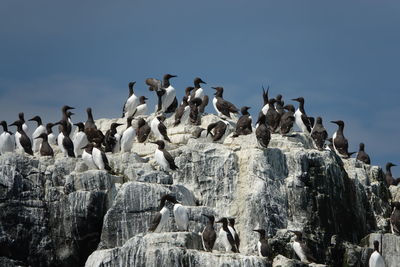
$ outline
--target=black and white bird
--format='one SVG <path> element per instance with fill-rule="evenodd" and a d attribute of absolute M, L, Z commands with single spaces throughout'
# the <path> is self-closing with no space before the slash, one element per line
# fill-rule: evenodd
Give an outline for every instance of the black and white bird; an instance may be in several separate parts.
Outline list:
<path fill-rule="evenodd" d="M 104 134 L 99 130 L 98 130 L 94 120 L 93 117 L 92 110 L 90 107 L 86 109 L 87 115 L 87 120 L 85 123 L 84 131 L 89 141 L 89 142 L 102 143 L 103 143 L 104 138 Z"/>
<path fill-rule="evenodd" d="M 65 104 L 62 108 L 62 116 L 61 121 L 65 121 L 66 123 L 66 129 L 68 136 L 71 136 L 72 130 L 72 125 L 70 117 L 70 113 L 69 115 L 68 111 L 76 108 L 66 105 Z M 61 123 L 59 127 L 59 132 L 61 132 Z"/>
<path fill-rule="evenodd" d="M 156 214 L 152 221 L 152 222 L 149 228 L 149 232 L 154 232 L 159 233 L 164 227 L 167 224 L 170 212 L 170 211 L 166 205 L 166 201 L 172 197 L 169 195 L 163 195 L 160 200 L 159 210 Z"/>
<path fill-rule="evenodd" d="M 207 128 L 207 132 L 206 136 L 208 136 L 210 134 L 212 135 L 212 139 L 214 142 L 222 140 L 228 136 L 229 134 L 229 129 L 228 131 L 229 126 L 229 122 L 223 119 L 219 121 L 214 123 L 209 124 Z"/>
<path fill-rule="evenodd" d="M 138 120 L 137 131 L 136 129 L 137 135 L 137 139 L 139 143 L 144 143 L 148 138 L 150 134 L 151 130 L 150 126 L 147 123 L 143 118 L 141 118 Z"/>
<path fill-rule="evenodd" d="M 316 122 L 312 130 L 311 135 L 312 138 L 318 150 L 323 150 L 325 142 L 325 141 L 328 137 L 328 134 L 322 123 L 322 119 L 321 117 L 317 117 Z"/>
<path fill-rule="evenodd" d="M 312 123 L 306 113 L 304 107 L 304 99 L 303 97 L 299 97 L 291 100 L 299 102 L 299 106 L 294 115 L 295 117 L 295 122 L 296 124 L 303 133 L 310 133 L 312 129 Z"/>
<path fill-rule="evenodd" d="M 124 124 L 116 123 L 112 123 L 109 130 L 107 130 L 103 143 L 105 148 L 105 152 L 109 152 L 116 153 L 120 152 L 121 145 L 120 143 L 121 139 L 121 135 L 117 132 L 117 127 L 118 127 Z"/>
<path fill-rule="evenodd" d="M 149 99 L 144 96 L 140 96 L 139 99 L 139 104 L 136 109 L 133 116 L 136 117 L 140 116 L 147 115 L 148 111 L 148 106 L 146 102 L 146 100 L 148 100 Z"/>
<path fill-rule="evenodd" d="M 292 247 L 296 254 L 302 262 L 308 263 L 312 262 L 316 262 L 316 260 L 311 253 L 311 251 L 303 240 L 302 237 L 302 232 L 298 231 L 290 231 L 292 232 L 296 235 L 291 240 L 292 242 L 293 240 Z"/>
<path fill-rule="evenodd" d="M 229 228 L 234 238 L 238 254 L 239 253 L 241 252 L 239 250 L 240 246 L 240 239 L 238 234 L 235 228 L 235 219 L 233 218 L 228 218 L 229 225 L 228 228 L 228 230 Z"/>
<path fill-rule="evenodd" d="M 256 229 L 252 231 L 258 232 L 260 237 L 258 242 L 257 243 L 257 247 L 258 253 L 260 257 L 265 257 L 269 259 L 270 260 L 272 260 L 273 256 L 272 249 L 268 242 L 268 237 L 267 239 L 266 231 L 263 229 Z"/>
<path fill-rule="evenodd" d="M 47 123 L 46 126 L 46 130 L 48 139 L 48 143 L 51 145 L 57 145 L 57 139 L 54 133 L 53 132 L 52 127 L 56 124 L 51 123 Z"/>
<path fill-rule="evenodd" d="M 155 141 L 157 142 L 151 142 L 158 146 L 155 151 L 154 156 L 154 157 L 156 161 L 164 171 L 177 170 L 178 168 L 175 164 L 174 159 L 171 155 L 166 149 L 165 151 L 165 145 L 164 141 L 160 140 Z"/>
<path fill-rule="evenodd" d="M 83 149 L 81 149 L 89 143 L 89 142 L 86 134 L 84 130 L 84 125 L 82 122 L 78 122 L 80 123 L 73 124 L 78 127 L 78 131 L 75 134 L 73 138 L 74 152 L 75 157 L 78 157 L 82 155 L 83 151 Z"/>
<path fill-rule="evenodd" d="M 178 125 L 182 122 L 184 122 L 184 124 L 189 117 L 190 109 L 187 96 L 184 96 L 180 105 L 177 109 L 175 113 L 175 121 L 173 125 L 174 127 Z"/>
<path fill-rule="evenodd" d="M 133 89 L 136 82 L 129 82 L 128 85 L 129 90 L 129 94 L 128 98 L 125 103 L 123 107 L 123 113 L 122 117 L 128 117 L 132 116 L 135 112 L 137 107 L 139 104 L 139 99 L 134 93 L 134 89 Z"/>
<path fill-rule="evenodd" d="M 74 151 L 74 147 L 73 142 L 70 138 L 68 134 L 68 126 L 67 121 L 63 120 L 60 121 L 55 124 L 59 124 L 61 129 L 61 131 L 58 136 L 58 145 L 60 149 L 63 153 L 65 157 L 75 157 Z"/>
<path fill-rule="evenodd" d="M 252 118 L 249 112 L 247 111 L 251 108 L 247 106 L 245 106 L 241 108 L 241 110 L 242 116 L 239 118 L 236 124 L 236 131 L 235 129 L 234 137 L 236 137 L 240 135 L 247 135 L 252 133 Z"/>
<path fill-rule="evenodd" d="M 48 141 L 48 136 L 46 132 L 42 133 L 38 136 L 34 138 L 37 139 L 42 139 L 42 142 L 40 148 L 40 155 L 43 156 L 49 156 L 54 157 L 54 152 Z"/>
<path fill-rule="evenodd" d="M 280 133 L 283 135 L 289 134 L 292 131 L 294 123 L 295 123 L 295 118 L 294 113 L 295 115 L 295 109 L 293 105 L 289 104 L 283 107 L 285 108 L 283 109 L 288 110 L 281 116 L 280 123 Z"/>
<path fill-rule="evenodd" d="M 20 120 L 18 120 L 8 126 L 16 126 L 18 135 L 18 137 L 16 133 L 15 137 L 16 139 L 15 140 L 20 150 L 25 152 L 30 155 L 33 155 L 32 144 L 30 139 L 27 135 L 23 129 L 23 122 Z"/>
<path fill-rule="evenodd" d="M 7 123 L 5 121 L 1 121 L 0 124 L 3 128 L 3 132 L 0 136 L 0 154 L 3 154 L 9 152 L 14 152 L 15 148 L 15 137 L 12 132 L 8 131 Z"/>
<path fill-rule="evenodd" d="M 154 118 L 151 122 L 150 126 L 154 136 L 156 140 L 164 140 L 170 142 L 171 142 L 167 134 L 167 129 L 163 122 L 165 120 L 165 116 L 161 115 L 154 117 Z"/>
<path fill-rule="evenodd" d="M 102 149 L 100 144 L 96 143 L 95 142 L 93 149 L 92 148 L 92 153 L 93 161 L 97 168 L 97 169 L 101 170 L 105 170 L 110 171 L 112 170 L 109 164 L 108 158 L 107 157 L 105 153 Z"/>
<path fill-rule="evenodd" d="M 214 225 L 215 219 L 213 215 L 209 215 L 203 214 L 202 215 L 208 218 L 208 222 L 202 233 L 202 241 L 203 247 L 205 251 L 212 252 L 217 236 L 217 234 L 214 228 Z"/>
<path fill-rule="evenodd" d="M 93 151 L 94 145 L 93 143 L 89 143 L 85 146 L 81 148 L 83 149 L 82 158 L 83 160 L 90 170 L 91 169 L 97 169 L 97 167 L 95 163 L 94 162 L 92 153 Z"/>
<path fill-rule="evenodd" d="M 161 100 L 162 106 L 161 110 L 166 113 L 170 113 L 175 112 L 176 108 L 177 108 L 178 104 L 176 97 L 176 91 L 174 87 L 170 84 L 170 79 L 178 76 L 174 75 L 168 74 L 165 74 L 163 78 L 163 83 L 162 87 L 163 93 L 161 97 Z"/>
<path fill-rule="evenodd" d="M 28 120 L 37 122 L 37 127 L 34 131 L 32 135 L 32 149 L 34 153 L 39 152 L 40 147 L 43 139 L 41 138 L 36 138 L 39 136 L 43 133 L 46 133 L 46 128 L 42 123 L 42 121 L 40 117 L 38 116 L 36 116 L 31 119 Z"/>
<path fill-rule="evenodd" d="M 391 231 L 393 234 L 400 235 L 400 202 L 392 202 L 393 211 L 392 211 L 390 219 L 391 227 Z"/>
<path fill-rule="evenodd" d="M 360 143 L 359 146 L 359 151 L 358 151 L 356 159 L 365 163 L 365 164 L 369 164 L 371 163 L 369 155 L 365 152 L 365 147 L 364 143 Z"/>
<path fill-rule="evenodd" d="M 238 113 L 238 109 L 231 103 L 230 102 L 223 99 L 223 94 L 224 90 L 223 87 L 211 87 L 216 90 L 215 96 L 213 100 L 213 105 L 219 116 L 221 116 L 223 115 L 229 118 L 231 118 L 231 113 Z"/>
<path fill-rule="evenodd" d="M 394 178 L 392 175 L 391 169 L 393 166 L 397 166 L 397 165 L 390 162 L 389 161 L 386 165 L 386 173 L 385 175 L 388 188 L 389 187 L 392 185 L 397 186 L 400 182 L 400 178 Z"/>
<path fill-rule="evenodd" d="M 386 266 L 384 258 L 382 256 L 379 251 L 379 241 L 374 240 L 374 251 L 371 255 L 369 259 L 369 267 L 384 267 Z"/>
<path fill-rule="evenodd" d="M 23 129 L 25 133 L 27 133 L 29 128 L 28 127 L 25 120 L 24 115 L 23 111 L 22 113 L 21 111 L 19 114 L 19 119 L 22 123 L 22 129 Z"/>
<path fill-rule="evenodd" d="M 176 198 L 174 195 L 170 195 L 170 196 L 168 200 L 170 202 L 175 206 L 173 206 L 173 210 L 175 221 L 176 226 L 178 231 L 188 231 L 189 223 L 189 219 L 188 212 L 187 208 L 180 203 Z"/>
<path fill-rule="evenodd" d="M 133 120 L 132 116 L 131 116 L 127 118 L 127 126 L 126 130 L 122 133 L 121 142 L 120 140 L 121 146 L 121 152 L 130 152 L 133 146 L 134 139 L 136 135 L 135 129 L 134 128 L 132 124 L 132 120 Z"/>
<path fill-rule="evenodd" d="M 222 218 L 218 221 L 215 223 L 222 223 L 222 226 L 219 232 L 218 238 L 224 247 L 226 252 L 230 252 L 231 251 L 235 253 L 237 253 L 238 252 L 235 241 L 234 236 L 229 228 L 228 223 L 228 219 L 224 217 L 225 218 Z"/>
<path fill-rule="evenodd" d="M 194 80 L 194 87 L 190 96 L 188 99 L 188 101 L 189 101 L 195 98 L 199 98 L 204 102 L 208 102 L 208 98 L 207 96 L 207 100 L 203 98 L 206 96 L 204 92 L 204 90 L 201 86 L 201 84 L 207 84 L 201 78 L 197 77 Z"/>
<path fill-rule="evenodd" d="M 344 129 L 344 122 L 340 120 L 336 121 L 332 121 L 330 122 L 338 125 L 338 130 L 333 134 L 332 141 L 335 152 L 340 156 L 347 158 L 351 155 L 348 151 L 348 141 L 345 137 L 343 133 Z"/>
<path fill-rule="evenodd" d="M 257 122 L 257 125 L 256 132 L 255 132 L 258 143 L 260 145 L 264 148 L 267 148 L 271 139 L 271 134 L 266 124 L 266 117 L 262 112 Z"/>

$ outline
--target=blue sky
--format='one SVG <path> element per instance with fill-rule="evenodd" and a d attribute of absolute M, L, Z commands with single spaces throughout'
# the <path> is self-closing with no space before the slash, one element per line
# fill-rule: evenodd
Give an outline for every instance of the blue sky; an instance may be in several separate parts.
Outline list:
<path fill-rule="evenodd" d="M 25 111 L 27 119 L 40 114 L 46 122 L 60 119 L 60 107 L 66 103 L 77 108 L 74 121 L 85 120 L 85 107 L 92 106 L 96 118 L 120 116 L 122 104 L 128 93 L 127 85 L 129 81 L 137 81 L 137 94 L 154 97 L 144 85 L 144 78 L 159 77 L 166 73 L 178 75 L 173 84 L 181 98 L 185 87 L 191 85 L 194 77 L 199 76 L 208 83 L 205 89 L 211 95 L 210 86 L 224 86 L 226 98 L 238 106 L 251 105 L 254 116 L 261 107 L 261 84 L 270 85 L 272 97 L 281 92 L 288 104 L 292 98 L 303 96 L 306 100 L 306 110 L 309 115 L 322 116 L 330 134 L 336 128 L 328 121 L 341 119 L 346 122 L 345 134 L 349 140 L 351 152 L 357 150 L 359 142 L 364 142 L 374 164 L 383 165 L 388 161 L 400 163 L 399 118 L 400 108 L 397 102 L 400 98 L 399 82 L 400 42 L 400 1 L 390 1 L 202 1 L 33 1 L 8 0 L 0 2 L 0 118 L 14 122 L 19 111 Z M 207 111 L 214 112 L 210 105 Z"/>

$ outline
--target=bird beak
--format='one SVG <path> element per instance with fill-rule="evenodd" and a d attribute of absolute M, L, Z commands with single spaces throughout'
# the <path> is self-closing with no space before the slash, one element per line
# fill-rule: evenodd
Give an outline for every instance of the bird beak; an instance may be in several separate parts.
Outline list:
<path fill-rule="evenodd" d="M 298 102 L 299 101 L 297 97 L 296 99 L 290 99 L 293 101 L 297 101 Z"/>
<path fill-rule="evenodd" d="M 72 124 L 75 126 L 78 126 L 77 122 L 76 124 Z"/>
<path fill-rule="evenodd" d="M 17 124 L 13 123 L 8 126 L 17 126 L 15 125 Z"/>
<path fill-rule="evenodd" d="M 85 149 L 89 146 L 87 145 L 83 147 L 80 149 Z"/>
<path fill-rule="evenodd" d="M 332 123 L 337 124 L 337 121 L 329 121 Z"/>
<path fill-rule="evenodd" d="M 175 77 L 179 77 L 176 75 L 171 75 L 171 78 Z"/>
<path fill-rule="evenodd" d="M 200 83 L 207 84 L 207 83 L 201 80 Z"/>
<path fill-rule="evenodd" d="M 216 87 L 211 87 L 211 88 L 216 90 L 218 88 Z"/>
<path fill-rule="evenodd" d="M 222 223 L 222 219 L 219 220 L 214 223 Z"/>
<path fill-rule="evenodd" d="M 29 121 L 35 121 L 35 119 L 33 118 L 31 119 L 27 120 Z"/>
<path fill-rule="evenodd" d="M 42 137 L 39 136 L 37 137 L 33 138 L 35 139 L 38 139 Z"/>

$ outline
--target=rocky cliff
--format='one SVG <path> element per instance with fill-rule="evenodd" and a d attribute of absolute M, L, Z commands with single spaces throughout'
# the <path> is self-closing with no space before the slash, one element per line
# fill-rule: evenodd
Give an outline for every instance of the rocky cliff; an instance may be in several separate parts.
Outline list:
<path fill-rule="evenodd" d="M 318 263 L 333 266 L 366 266 L 374 239 L 382 241 L 383 253 L 389 267 L 400 261 L 400 236 L 371 234 L 389 232 L 390 198 L 400 196 L 400 188 L 386 188 L 382 170 L 376 166 L 365 165 L 353 159 L 341 159 L 332 152 L 316 150 L 309 136 L 299 133 L 289 136 L 273 135 L 269 149 L 260 149 L 254 135 L 235 137 L 228 136 L 223 142 L 214 143 L 204 136 L 196 140 L 191 134 L 196 127 L 187 125 L 172 128 L 172 117 L 166 121 L 172 143 L 167 146 L 180 170 L 168 173 L 159 170 L 153 159 L 155 144 L 135 144 L 131 153 L 107 154 L 115 175 L 99 170 L 88 170 L 81 159 L 64 158 L 59 152 L 54 158 L 10 154 L 0 155 L 0 266 L 30 265 L 35 266 L 263 266 L 307 266 L 297 260 L 289 242 L 293 234 L 287 230 L 301 230 Z M 214 214 L 217 218 L 227 216 L 236 218 L 236 227 L 241 239 L 240 254 L 220 252 L 218 240 L 213 253 L 203 251 L 199 234 L 207 223 L 202 213 Z M 173 193 L 188 208 L 190 221 L 189 232 L 177 232 L 172 215 L 164 233 L 146 233 L 149 225 L 158 208 L 160 197 L 167 193 Z M 256 249 L 258 234 L 252 230 L 257 228 L 266 229 L 275 257 L 272 263 L 258 256 Z M 103 119 L 95 122 L 104 132 L 113 121 L 124 121 Z M 208 114 L 202 120 L 203 129 L 218 117 Z"/>

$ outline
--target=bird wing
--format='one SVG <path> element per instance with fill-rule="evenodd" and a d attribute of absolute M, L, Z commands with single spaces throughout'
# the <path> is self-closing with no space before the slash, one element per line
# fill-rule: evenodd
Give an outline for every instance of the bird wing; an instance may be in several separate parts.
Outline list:
<path fill-rule="evenodd" d="M 161 89 L 162 85 L 161 81 L 157 79 L 153 78 L 147 78 L 145 81 L 145 83 L 149 86 L 149 90 L 152 91 L 159 91 L 157 90 Z"/>
<path fill-rule="evenodd" d="M 167 129 L 165 125 L 160 121 L 159 125 L 158 126 L 159 131 L 162 136 L 163 136 L 166 141 L 171 142 L 167 134 Z"/>
<path fill-rule="evenodd" d="M 209 98 L 206 94 L 203 98 L 202 102 L 199 107 L 199 111 L 200 113 L 204 113 L 205 108 L 208 104 L 209 102 Z"/>
<path fill-rule="evenodd" d="M 108 159 L 105 153 L 103 153 L 105 152 L 101 150 L 101 154 L 105 169 L 105 170 L 110 171 L 111 171 L 111 167 L 110 167 Z"/>
<path fill-rule="evenodd" d="M 301 118 L 304 124 L 307 128 L 308 132 L 311 132 L 312 126 L 308 116 L 307 116 L 303 114 L 302 113 Z"/>
<path fill-rule="evenodd" d="M 162 216 L 163 215 L 159 212 L 158 211 L 156 215 L 153 219 L 153 221 L 152 221 L 150 226 L 149 229 L 150 232 L 154 232 L 159 224 L 161 220 Z"/>
<path fill-rule="evenodd" d="M 72 141 L 68 136 L 64 136 L 62 143 L 62 144 L 67 151 L 69 157 L 75 157 L 74 150 L 73 142 Z"/>
<path fill-rule="evenodd" d="M 224 122 L 218 121 L 220 122 L 217 122 L 213 128 L 217 126 L 218 124 L 218 126 L 223 125 L 222 128 L 218 127 L 214 129 L 214 132 L 213 141 L 217 141 L 221 139 L 224 135 L 226 131 L 227 127 L 227 126 Z"/>
<path fill-rule="evenodd" d="M 344 155 L 348 155 L 348 143 L 347 139 L 343 137 L 344 138 L 337 139 L 339 138 L 335 138 L 334 142 L 334 146 L 337 151 L 341 154 Z"/>
<path fill-rule="evenodd" d="M 230 113 L 237 113 L 238 111 L 238 109 L 231 103 L 223 99 L 219 99 L 216 104 L 217 109 L 224 115 L 230 118 Z"/>
<path fill-rule="evenodd" d="M 303 243 L 301 243 L 301 247 L 304 253 L 308 260 L 311 260 L 312 262 L 316 262 L 316 260 L 311 253 L 311 251 L 308 247 L 308 246 Z"/>
<path fill-rule="evenodd" d="M 25 152 L 31 155 L 33 155 L 32 146 L 31 139 L 30 141 L 29 137 L 23 134 L 22 134 L 19 141 Z"/>
<path fill-rule="evenodd" d="M 145 125 L 138 129 L 138 141 L 141 143 L 145 142 L 147 139 L 151 131 L 151 130 L 150 126 L 146 124 L 147 125 Z M 140 135 L 140 140 L 139 138 Z"/>
<path fill-rule="evenodd" d="M 170 169 L 175 170 L 179 168 L 175 165 L 175 164 L 174 160 L 170 153 L 168 151 L 164 150 L 164 156 L 168 163 L 169 163 Z"/>
<path fill-rule="evenodd" d="M 174 110 L 176 110 L 178 106 L 178 102 L 176 97 L 175 97 L 171 104 L 168 106 L 165 112 L 168 113 L 172 113 L 176 111 Z"/>
<path fill-rule="evenodd" d="M 232 250 L 233 252 L 237 252 L 237 249 L 235 241 L 232 235 L 229 230 L 227 232 L 226 230 L 227 238 L 229 242 L 232 246 Z"/>

